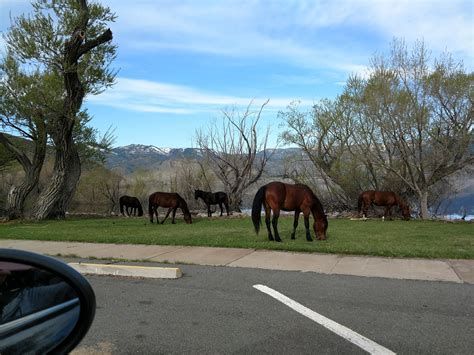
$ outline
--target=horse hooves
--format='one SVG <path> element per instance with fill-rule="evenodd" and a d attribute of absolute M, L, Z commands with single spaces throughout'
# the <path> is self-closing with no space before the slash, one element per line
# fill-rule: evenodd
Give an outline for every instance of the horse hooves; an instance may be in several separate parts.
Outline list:
<path fill-rule="evenodd" d="M 291 236 L 292 241 L 293 240 L 295 240 L 295 236 L 293 233 Z"/>
<path fill-rule="evenodd" d="M 307 238 L 308 243 L 309 242 L 313 242 L 313 239 L 311 238 Z M 318 237 L 318 239 L 319 239 L 319 238 Z"/>
<path fill-rule="evenodd" d="M 176 222 L 172 222 L 172 224 L 176 224 Z"/>

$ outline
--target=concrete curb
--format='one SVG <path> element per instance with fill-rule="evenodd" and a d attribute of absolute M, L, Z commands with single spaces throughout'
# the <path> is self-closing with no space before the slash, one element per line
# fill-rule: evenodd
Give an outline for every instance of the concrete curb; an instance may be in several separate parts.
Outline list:
<path fill-rule="evenodd" d="M 0 239 L 0 248 L 10 248 L 27 250 L 38 253 L 56 256 L 84 258 L 89 259 L 97 258 L 109 260 L 116 260 L 184 264 L 210 265 L 292 271 L 308 271 L 327 274 L 419 280 L 456 282 L 474 285 L 474 259 L 433 259 L 390 258 L 329 254 L 289 252 L 265 250 L 180 246 L 139 245 L 127 244 L 101 244 L 74 242 L 61 242 L 5 239 Z M 131 271 L 127 272 L 107 265 L 108 272 L 103 275 L 117 275 L 143 277 L 148 277 L 148 273 L 142 274 Z M 180 272 L 175 271 L 164 277 L 169 278 L 180 278 Z M 98 273 L 96 264 L 92 264 L 95 269 L 88 273 Z"/>
<path fill-rule="evenodd" d="M 85 263 L 71 263 L 67 264 L 82 274 L 106 275 L 117 276 L 151 278 L 176 279 L 182 277 L 182 271 L 178 268 L 148 267 L 140 266 L 118 265 Z"/>

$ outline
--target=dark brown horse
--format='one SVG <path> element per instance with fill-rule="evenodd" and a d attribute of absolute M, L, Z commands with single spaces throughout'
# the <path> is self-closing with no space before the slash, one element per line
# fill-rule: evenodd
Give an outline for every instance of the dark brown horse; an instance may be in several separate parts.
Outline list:
<path fill-rule="evenodd" d="M 224 192 L 219 192 L 213 193 L 200 190 L 195 190 L 194 196 L 196 200 L 200 198 L 204 201 L 207 207 L 208 211 L 208 217 L 212 217 L 211 205 L 219 205 L 221 211 L 220 216 L 224 215 L 223 214 L 223 205 L 225 206 L 227 215 L 229 215 L 229 202 L 228 195 Z"/>
<path fill-rule="evenodd" d="M 125 216 L 124 209 L 125 206 L 125 211 L 128 216 L 130 216 L 133 212 L 133 216 L 135 216 L 138 209 L 138 216 L 143 216 L 143 211 L 142 206 L 140 202 L 137 197 L 130 196 L 124 195 L 119 198 L 120 210 L 121 214 Z"/>
<path fill-rule="evenodd" d="M 183 212 L 185 221 L 189 224 L 193 222 L 186 202 L 180 195 L 176 193 L 155 192 L 149 196 L 149 212 L 150 222 L 153 223 L 153 214 L 156 214 L 157 223 L 160 223 L 158 219 L 158 214 L 157 207 L 163 207 L 168 208 L 167 214 L 161 223 L 162 225 L 172 211 L 172 224 L 175 224 L 175 217 L 176 211 L 179 207 Z"/>
<path fill-rule="evenodd" d="M 265 212 L 265 222 L 267 227 L 269 240 L 274 241 L 281 242 L 277 227 L 280 210 L 287 211 L 295 211 L 294 217 L 293 230 L 291 235 L 291 239 L 295 239 L 295 233 L 298 223 L 299 214 L 303 212 L 306 232 L 306 238 L 309 242 L 313 240 L 310 233 L 309 226 L 309 215 L 312 214 L 314 221 L 313 228 L 318 240 L 322 240 L 326 239 L 326 231 L 328 226 L 328 222 L 322 206 L 319 200 L 308 186 L 301 184 L 292 185 L 279 182 L 272 182 L 261 187 L 256 194 L 252 206 L 252 220 L 257 234 L 259 233 L 261 221 L 261 210 L 263 205 Z M 273 212 L 273 218 L 271 222 L 273 226 L 275 237 L 273 238 L 270 225 L 270 216 L 272 210 Z"/>
<path fill-rule="evenodd" d="M 391 191 L 379 191 L 369 190 L 363 192 L 359 195 L 358 202 L 358 212 L 360 216 L 361 209 L 365 218 L 367 215 L 368 208 L 373 204 L 377 206 L 385 206 L 384 217 L 391 219 L 392 212 L 391 210 L 393 206 L 398 205 L 401 212 L 404 220 L 410 220 L 410 211 L 409 207 L 403 199 L 395 193 Z"/>

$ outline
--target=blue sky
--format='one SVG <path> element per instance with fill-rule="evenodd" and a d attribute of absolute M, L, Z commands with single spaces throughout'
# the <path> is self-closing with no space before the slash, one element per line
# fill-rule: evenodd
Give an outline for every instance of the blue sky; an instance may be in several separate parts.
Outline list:
<path fill-rule="evenodd" d="M 375 53 L 387 53 L 393 38 L 404 38 L 410 47 L 416 39 L 422 39 L 434 57 L 445 51 L 451 52 L 456 60 L 463 60 L 466 68 L 472 72 L 474 65 L 474 1 L 415 0 L 343 1 L 269 1 L 141 0 L 133 1 L 111 0 L 102 2 L 110 7 L 119 17 L 111 26 L 118 49 L 118 56 L 113 65 L 119 71 L 115 87 L 98 96 L 87 98 L 85 105 L 93 116 L 92 125 L 103 133 L 111 126 L 115 128 L 116 146 L 131 144 L 150 144 L 162 147 L 192 147 L 196 129 L 205 128 L 213 121 L 222 117 L 221 110 L 235 105 L 243 109 L 253 99 L 255 108 L 269 97 L 270 102 L 264 112 L 262 126 L 271 125 L 271 145 L 275 142 L 280 129 L 276 114 L 295 99 L 307 106 L 322 98 L 333 98 L 342 91 L 344 83 L 351 73 L 364 74 L 371 58 Z M 0 0 L 1 12 L 0 31 L 8 29 L 10 12 L 13 16 L 30 11 L 29 1 Z"/>

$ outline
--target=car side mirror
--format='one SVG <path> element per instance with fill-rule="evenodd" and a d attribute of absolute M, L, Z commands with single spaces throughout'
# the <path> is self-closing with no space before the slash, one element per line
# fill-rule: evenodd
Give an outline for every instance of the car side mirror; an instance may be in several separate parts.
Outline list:
<path fill-rule="evenodd" d="M 83 339 L 93 321 L 96 305 L 94 292 L 88 281 L 75 270 L 59 260 L 29 252 L 10 249 L 0 249 L 0 354 L 46 353 L 67 354 Z"/>

